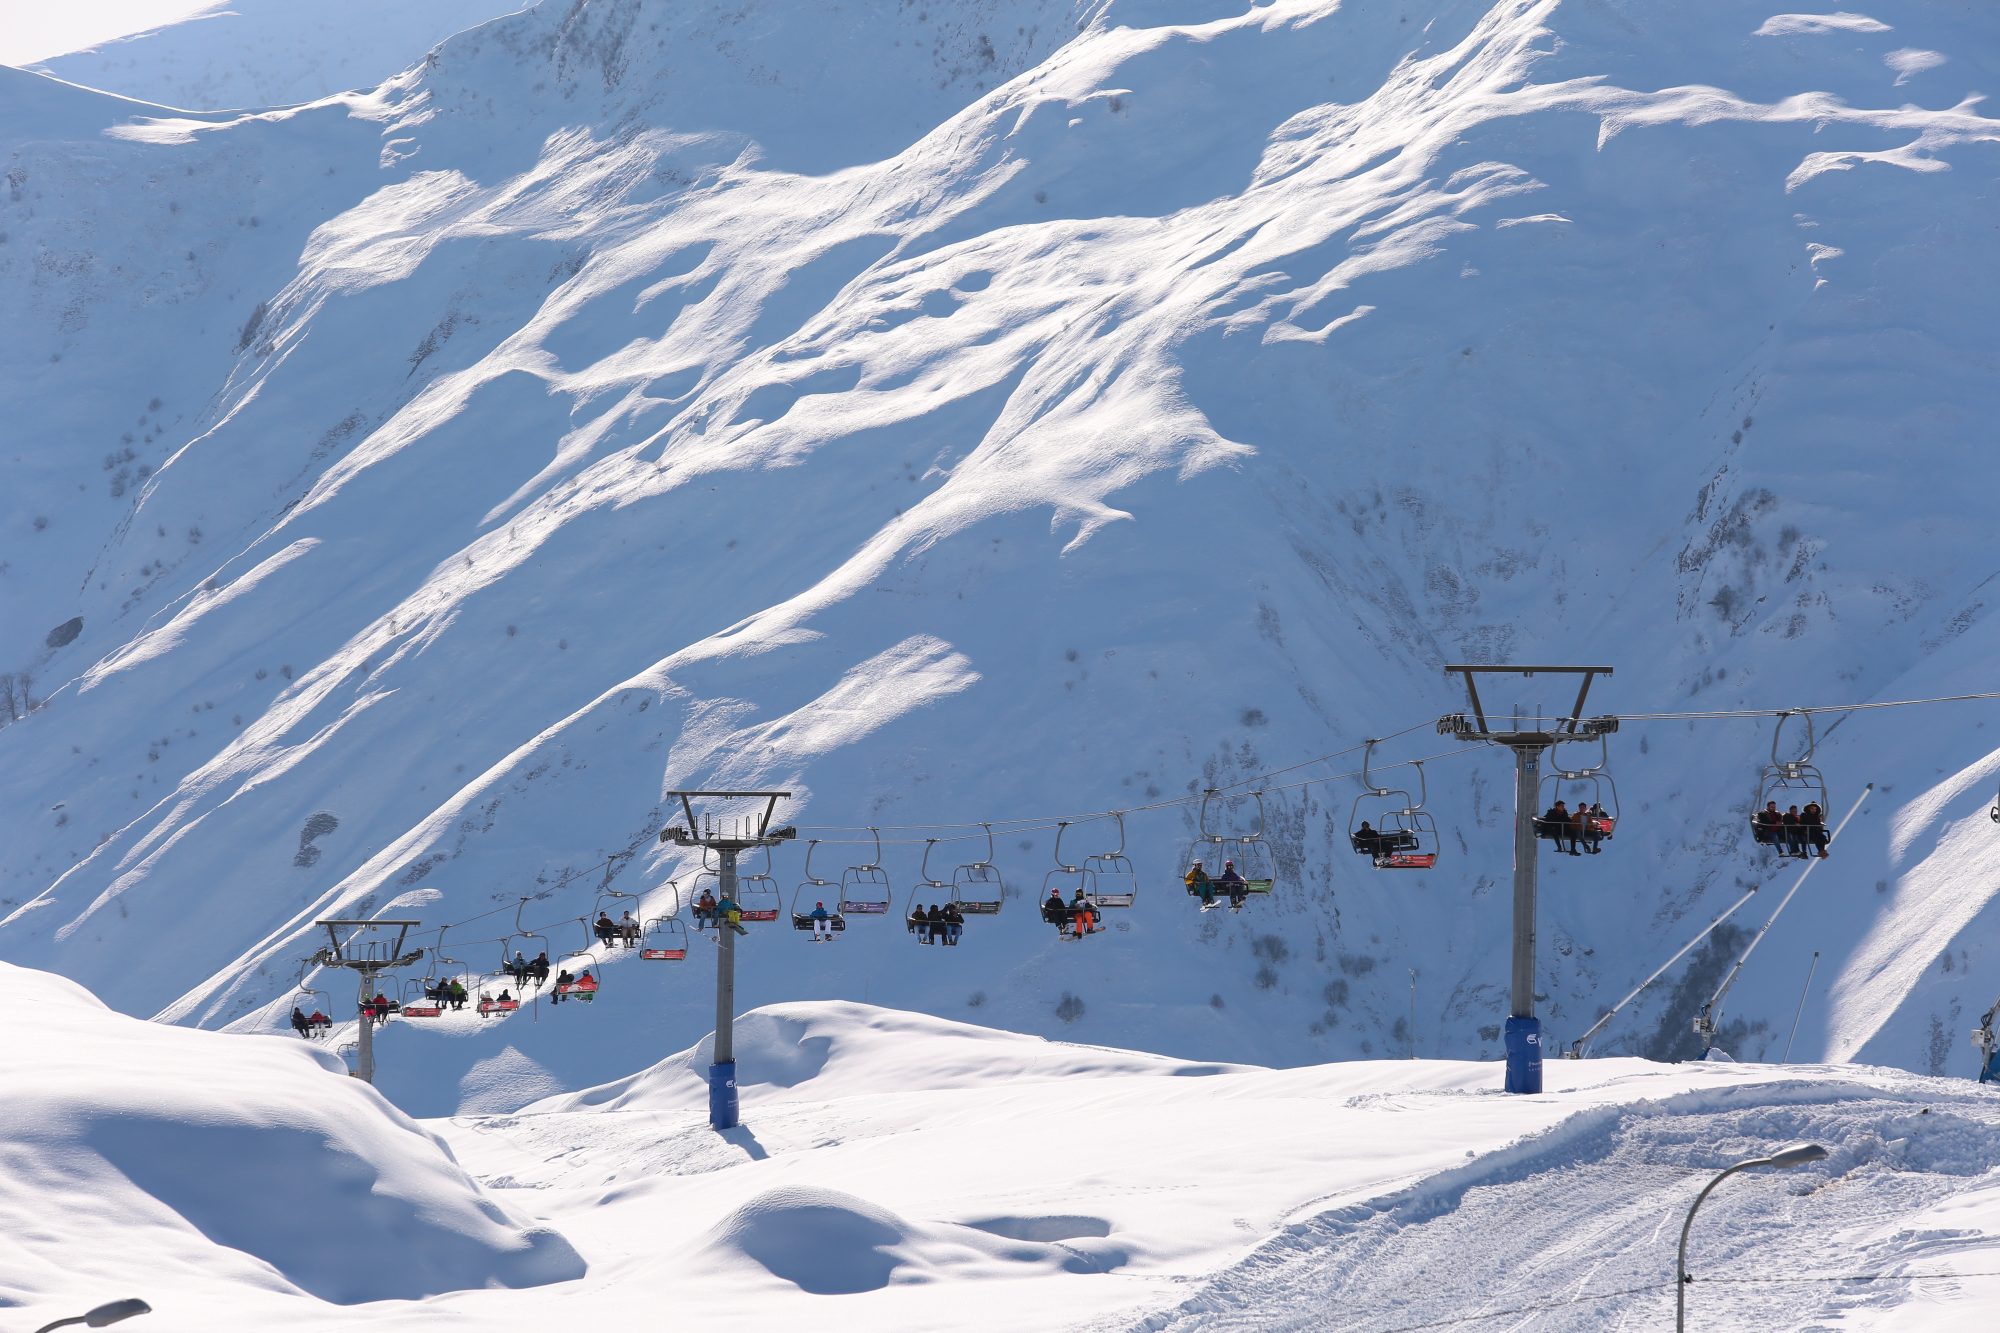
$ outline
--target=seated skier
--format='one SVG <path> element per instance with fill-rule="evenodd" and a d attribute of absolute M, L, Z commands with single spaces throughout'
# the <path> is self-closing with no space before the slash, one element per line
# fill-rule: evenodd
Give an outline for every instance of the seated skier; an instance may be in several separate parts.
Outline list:
<path fill-rule="evenodd" d="M 608 946 L 617 938 L 618 930 L 617 926 L 606 913 L 601 912 L 593 924 L 593 931 L 598 941 L 602 944 Z"/>
<path fill-rule="evenodd" d="M 812 924 L 812 936 L 815 942 L 832 940 L 831 914 L 825 907 L 823 901 L 816 901 L 812 910 L 807 915 Z"/>
<path fill-rule="evenodd" d="M 1774 799 L 1768 802 L 1764 810 L 1756 813 L 1753 831 L 1753 838 L 1756 843 L 1775 846 L 1781 844 L 1783 818 Z"/>
<path fill-rule="evenodd" d="M 1056 926 L 1060 934 L 1068 927 L 1070 916 L 1069 909 L 1062 898 L 1059 889 L 1051 888 L 1049 895 L 1042 906 L 1042 914 L 1045 921 Z"/>
<path fill-rule="evenodd" d="M 958 946 L 965 919 L 955 903 L 946 903 L 942 909 L 945 932 L 945 943 L 950 946 Z"/>
<path fill-rule="evenodd" d="M 1087 898 L 1083 889 L 1079 886 L 1068 909 L 1070 915 L 1072 933 L 1079 938 L 1097 929 L 1097 914 L 1094 904 Z"/>
<path fill-rule="evenodd" d="M 1248 891 L 1247 882 L 1234 866 L 1233 860 L 1226 860 L 1222 871 L 1216 878 L 1216 887 L 1228 894 L 1232 904 L 1232 910 L 1240 911 L 1246 899 Z"/>
<path fill-rule="evenodd" d="M 1803 841 L 1802 855 L 1809 854 L 1809 849 L 1817 849 L 1819 856 L 1823 858 L 1829 855 L 1828 847 L 1830 839 L 1821 807 L 1815 802 L 1810 802 L 1801 810 L 1800 825 Z"/>
<path fill-rule="evenodd" d="M 311 1025 L 305 1013 L 299 1008 L 295 1006 L 291 1015 L 291 1026 L 298 1035 L 304 1038 L 309 1037 Z"/>
<path fill-rule="evenodd" d="M 1351 835 L 1351 843 L 1357 853 L 1372 856 L 1378 855 L 1381 850 L 1381 834 L 1365 819 Z"/>
<path fill-rule="evenodd" d="M 1204 868 L 1202 860 L 1195 860 L 1184 878 L 1184 882 L 1189 890 L 1199 896 L 1204 907 L 1212 905 L 1214 901 L 1214 885 Z"/>

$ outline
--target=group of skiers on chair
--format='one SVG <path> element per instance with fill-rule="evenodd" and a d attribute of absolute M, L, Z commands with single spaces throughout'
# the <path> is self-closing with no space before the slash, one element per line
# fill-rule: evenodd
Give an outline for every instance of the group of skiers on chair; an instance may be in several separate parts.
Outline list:
<path fill-rule="evenodd" d="M 1601 851 L 1600 843 L 1611 828 L 1611 817 L 1601 805 L 1580 800 L 1572 812 L 1563 801 L 1558 799 L 1535 823 L 1538 836 L 1554 840 L 1558 853 L 1565 851 L 1572 855 L 1580 855 L 1585 851 L 1595 855 Z"/>
<path fill-rule="evenodd" d="M 741 923 L 741 907 L 733 898 L 726 895 L 719 899 L 705 887 L 694 903 L 692 909 L 697 929 L 713 928 L 720 922 L 741 933 L 748 933 Z"/>
<path fill-rule="evenodd" d="M 964 923 L 964 918 L 956 903 L 948 902 L 941 906 L 934 904 L 928 907 L 913 905 L 905 927 L 924 945 L 958 946 Z"/>
<path fill-rule="evenodd" d="M 593 932 L 600 943 L 609 946 L 622 943 L 626 948 L 638 947 L 641 933 L 640 923 L 634 919 L 630 911 L 625 911 L 619 921 L 613 922 L 606 913 L 601 912 L 593 925 Z"/>
<path fill-rule="evenodd" d="M 1233 910 L 1241 911 L 1249 892 L 1247 880 L 1235 869 L 1233 860 L 1226 860 L 1222 872 L 1211 878 L 1207 873 L 1201 860 L 1195 860 L 1183 880 L 1189 891 L 1199 897 L 1204 909 L 1214 906 L 1218 891 L 1228 896 Z"/>
<path fill-rule="evenodd" d="M 1778 847 L 1787 855 L 1807 859 L 1815 848 L 1821 858 L 1829 855 L 1830 834 L 1825 824 L 1824 814 L 1818 802 L 1808 802 L 1803 809 L 1794 804 L 1781 814 L 1774 800 L 1755 816 L 1753 838 L 1756 843 Z"/>
<path fill-rule="evenodd" d="M 1059 936 L 1079 939 L 1088 934 L 1104 929 L 1099 908 L 1079 886 L 1072 901 L 1065 903 L 1059 889 L 1052 888 L 1041 909 L 1043 919 L 1057 928 Z"/>
<path fill-rule="evenodd" d="M 291 1015 L 291 1026 L 300 1037 L 317 1037 L 326 1035 L 330 1031 L 331 1019 L 317 1008 L 309 1015 L 295 1005 Z"/>

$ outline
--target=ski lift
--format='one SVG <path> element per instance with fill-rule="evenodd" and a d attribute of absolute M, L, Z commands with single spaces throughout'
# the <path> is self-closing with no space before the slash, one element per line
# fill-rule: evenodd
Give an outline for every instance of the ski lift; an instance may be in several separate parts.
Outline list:
<path fill-rule="evenodd" d="M 1573 817 L 1566 822 L 1548 818 L 1541 814 L 1532 815 L 1531 821 L 1538 837 L 1552 840 L 1573 838 L 1592 844 L 1613 838 L 1620 814 L 1620 807 L 1615 782 L 1606 770 L 1608 759 L 1608 738 L 1599 733 L 1600 756 L 1597 763 L 1574 769 L 1564 768 L 1557 757 L 1563 744 L 1588 743 L 1569 740 L 1558 741 L 1550 752 L 1554 770 L 1542 779 L 1540 802 L 1550 810 L 1561 795 L 1563 783 L 1589 784 L 1589 796 L 1579 799 L 1578 809 L 1588 811 L 1585 830 L 1578 831 Z M 1611 805 L 1604 805 L 1607 795 Z"/>
<path fill-rule="evenodd" d="M 832 897 L 835 906 L 824 919 L 829 931 L 836 934 L 844 932 L 846 923 L 841 911 L 841 896 L 836 885 L 812 875 L 811 860 L 814 850 L 822 840 L 814 839 L 808 841 L 803 881 L 795 889 L 791 909 L 791 921 L 796 931 L 814 932 L 815 920 L 805 902 L 809 891 L 816 906 L 823 906 L 827 898 Z"/>
<path fill-rule="evenodd" d="M 308 1035 L 314 1038 L 323 1038 L 330 1033 L 331 1019 L 328 1010 L 328 997 L 325 991 L 309 986 L 306 981 L 307 970 L 311 965 L 311 959 L 301 959 L 300 969 L 294 1006 L 308 1017 Z M 313 1024 L 310 1020 L 313 1014 L 318 1014 L 326 1021 Z"/>
<path fill-rule="evenodd" d="M 931 909 L 954 905 L 952 884 L 937 879 L 928 869 L 929 858 L 939 839 L 927 839 L 918 882 L 912 886 L 905 915 L 906 930 L 913 935 L 918 935 L 920 924 L 928 928 L 928 919 L 917 917 L 920 896 L 929 896 Z M 930 936 L 926 934 L 919 937 L 919 942 L 929 942 Z M 958 912 L 961 919 L 965 915 L 962 907 Z M 963 919 L 954 923 L 962 927 Z"/>
<path fill-rule="evenodd" d="M 547 938 L 526 928 L 521 921 L 521 915 L 530 898 L 522 897 L 517 906 L 515 931 L 502 941 L 500 971 L 512 975 L 515 966 L 513 960 L 517 954 L 530 963 L 538 956 L 547 955 L 550 946 Z M 538 946 L 537 955 L 526 955 L 526 949 L 530 943 Z"/>
<path fill-rule="evenodd" d="M 611 940 L 604 942 L 621 944 L 628 948 L 637 948 L 642 930 L 642 912 L 633 909 L 643 907 L 637 895 L 606 889 L 597 894 L 593 909 L 592 928 L 594 938 L 599 920 L 612 920 L 614 931 Z M 614 919 L 605 904 L 609 898 L 615 908 L 620 900 L 632 906 L 620 908 L 620 916 Z"/>
<path fill-rule="evenodd" d="M 892 890 L 888 879 L 881 866 L 881 847 L 878 828 L 869 827 L 875 850 L 874 857 L 866 864 L 847 867 L 842 873 L 839 889 L 837 909 L 842 914 L 886 916 L 892 904 Z"/>
<path fill-rule="evenodd" d="M 1003 877 L 993 863 L 994 849 L 991 824 L 981 824 L 987 839 L 987 855 L 985 859 L 959 865 L 954 869 L 951 885 L 951 900 L 963 916 L 999 914 L 1005 899 L 1006 890 Z"/>
<path fill-rule="evenodd" d="M 1824 778 L 1813 762 L 1816 745 L 1815 725 L 1810 711 L 1786 710 L 1778 714 L 1772 742 L 1771 761 L 1762 771 L 1750 820 L 1754 844 L 1769 846 L 1780 855 L 1806 859 L 1814 846 L 1824 850 L 1830 837 L 1825 822 L 1829 799 Z M 1785 723 L 1793 716 L 1802 717 L 1806 728 L 1803 749 L 1795 758 L 1782 758 L 1779 753 Z M 1785 824 L 1770 810 L 1781 805 L 1816 806 L 1819 813 L 1817 824 Z"/>
<path fill-rule="evenodd" d="M 639 958 L 644 961 L 684 961 L 688 951 L 688 939 L 685 927 L 678 919 L 680 903 L 678 886 L 675 881 L 669 880 L 666 887 L 672 896 L 669 907 L 663 915 L 643 921 Z"/>
<path fill-rule="evenodd" d="M 1210 788 L 1204 792 L 1198 820 L 1198 836 L 1190 857 L 1189 876 L 1195 864 L 1217 868 L 1209 872 L 1212 880 L 1221 867 L 1231 863 L 1245 882 L 1245 892 L 1255 894 L 1268 894 L 1273 891 L 1275 878 L 1270 850 L 1264 840 L 1265 814 L 1262 790 L 1242 794 L 1254 802 L 1255 818 L 1249 831 L 1220 831 L 1210 823 L 1211 805 L 1223 795 L 1218 789 Z M 1198 891 L 1190 885 L 1188 893 L 1198 896 Z"/>
<path fill-rule="evenodd" d="M 781 895 L 770 872 L 770 849 L 765 846 L 765 872 L 739 875 L 736 899 L 741 920 L 745 922 L 774 922 L 780 915 Z"/>
<path fill-rule="evenodd" d="M 1122 811 L 1113 811 L 1112 815 L 1118 826 L 1118 846 L 1113 850 L 1085 857 L 1083 867 L 1093 875 L 1097 888 L 1096 902 L 1103 908 L 1131 908 L 1135 902 L 1138 889 L 1137 872 L 1125 854 L 1125 831 Z M 1062 859 L 1058 849 L 1057 861 Z"/>
<path fill-rule="evenodd" d="M 567 965 L 572 958 L 581 960 L 581 969 L 573 974 L 570 982 L 558 981 L 554 988 L 556 994 L 565 998 L 588 1002 L 594 999 L 601 985 L 595 973 L 603 968 L 587 941 L 585 947 L 563 953 L 558 962 L 558 974 L 568 970 Z M 594 939 L 593 922 L 583 921 L 586 931 L 587 940 Z"/>
<path fill-rule="evenodd" d="M 1419 776 L 1420 794 L 1413 798 L 1408 789 L 1378 787 L 1372 782 L 1371 766 L 1373 750 L 1379 742 L 1372 739 L 1366 742 L 1361 781 L 1366 790 L 1355 799 L 1350 811 L 1349 837 L 1354 852 L 1368 856 L 1376 869 L 1431 869 L 1437 861 L 1438 841 L 1434 819 L 1422 809 L 1427 801 L 1427 785 L 1420 760 L 1412 763 Z M 1372 801 L 1384 803 L 1371 811 L 1380 823 L 1372 826 L 1363 816 L 1363 804 Z M 1403 801 L 1399 807 L 1394 802 L 1399 796 Z"/>
<path fill-rule="evenodd" d="M 425 977 L 406 980 L 402 985 L 400 1011 L 403 1016 L 414 1019 L 433 1019 L 443 1016 L 444 1006 L 434 998 L 436 980 L 433 973 L 427 973 Z"/>
<path fill-rule="evenodd" d="M 692 878 L 690 886 L 689 909 L 696 931 L 713 930 L 718 926 L 718 914 L 712 911 L 704 911 L 699 904 L 705 892 L 713 903 L 720 900 L 720 872 L 706 867 L 707 848 L 704 848 L 704 867 Z"/>
<path fill-rule="evenodd" d="M 360 986 L 357 1007 L 359 1014 L 378 1023 L 386 1023 L 401 1011 L 400 998 L 390 998 L 388 990 L 395 989 L 400 997 L 400 986 L 393 977 L 389 979 L 385 988 L 379 974 L 362 971 L 359 975 Z M 372 975 L 376 982 L 376 994 L 380 999 L 367 993 L 367 983 Z"/>
<path fill-rule="evenodd" d="M 1060 857 L 1061 840 L 1070 821 L 1059 821 L 1055 852 L 1057 868 L 1045 874 L 1039 906 L 1043 920 L 1058 927 L 1059 932 L 1070 930 L 1073 938 L 1081 938 L 1081 934 L 1073 931 L 1077 911 L 1074 904 L 1079 893 L 1085 903 L 1094 907 L 1097 897 L 1096 875 L 1084 866 L 1066 864 Z M 1065 904 L 1059 910 L 1051 901 L 1052 897 Z M 1104 928 L 1100 925 L 1085 933 L 1096 933 Z"/>

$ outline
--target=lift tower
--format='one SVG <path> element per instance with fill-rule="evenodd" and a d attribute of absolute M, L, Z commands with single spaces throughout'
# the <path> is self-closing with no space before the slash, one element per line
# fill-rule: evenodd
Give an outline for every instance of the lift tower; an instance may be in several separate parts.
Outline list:
<path fill-rule="evenodd" d="M 1535 1003 L 1537 852 L 1535 821 L 1540 794 L 1539 764 L 1543 752 L 1564 741 L 1596 738 L 1617 730 L 1618 718 L 1606 716 L 1584 719 L 1583 709 L 1593 679 L 1614 674 L 1608 666 L 1534 666 L 1461 664 L 1446 666 L 1447 673 L 1462 676 L 1472 713 L 1449 714 L 1438 721 L 1439 733 L 1467 741 L 1484 742 L 1506 747 L 1514 753 L 1516 775 L 1513 886 L 1513 942 L 1509 1016 L 1505 1024 L 1506 1092 L 1535 1094 L 1542 1091 L 1542 1043 Z M 1509 675 L 1531 678 L 1539 674 L 1582 676 L 1570 714 L 1556 717 L 1489 716 L 1479 695 L 1478 680 L 1482 675 Z"/>
<path fill-rule="evenodd" d="M 415 920 L 324 919 L 315 923 L 327 929 L 330 945 L 318 951 L 310 961 L 313 965 L 348 969 L 359 973 L 364 995 L 379 984 L 379 973 L 412 965 L 422 959 L 424 951 L 420 948 L 405 953 L 404 946 L 409 929 L 421 924 Z M 372 1085 L 374 1075 L 373 1028 L 380 1018 L 365 1001 L 358 1006 L 358 1038 L 354 1076 Z M 393 929 L 393 940 L 386 933 Z"/>
<path fill-rule="evenodd" d="M 791 797 L 789 791 L 674 791 L 667 794 L 681 802 L 687 826 L 668 825 L 660 834 L 660 842 L 715 851 L 718 858 L 721 897 L 734 900 L 737 890 L 737 856 L 751 848 L 768 848 L 796 837 L 794 827 L 770 828 L 777 801 Z M 739 1105 L 733 1049 L 734 957 L 736 932 L 727 921 L 717 921 L 718 955 L 714 1052 L 708 1074 L 711 1127 L 719 1131 L 734 1128 L 739 1124 Z M 698 821 L 692 800 L 748 800 L 765 802 L 760 812 L 752 807 L 747 814 L 708 815 Z"/>

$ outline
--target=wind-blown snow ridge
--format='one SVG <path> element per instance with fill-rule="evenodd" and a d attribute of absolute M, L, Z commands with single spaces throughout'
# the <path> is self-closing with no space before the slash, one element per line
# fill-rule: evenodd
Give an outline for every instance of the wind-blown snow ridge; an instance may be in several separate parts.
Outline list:
<path fill-rule="evenodd" d="M 267 1030 L 282 1017 L 314 916 L 422 901 L 427 922 L 461 921 L 539 894 L 534 921 L 587 915 L 608 887 L 666 906 L 662 791 L 683 784 L 785 786 L 808 822 L 907 824 L 1137 805 L 1285 763 L 1450 707 L 1444 661 L 1616 659 L 1605 708 L 1937 693 L 1989 684 L 1985 316 L 2000 295 L 1987 244 L 1992 16 L 1897 3 L 1831 35 L 1717 4 L 1449 3 L 1420 20 L 1382 5 L 996 1 L 947 9 L 851 0 L 778 24 L 757 8 L 589 0 L 486 23 L 376 90 L 272 114 L 167 117 L 20 74 L 0 78 L 9 119 L 30 127 L 10 157 L 0 284 L 23 314 L 20 355 L 0 359 L 0 395 L 23 424 L 0 505 L 0 743 L 6 750 L 0 951 L 84 978 L 123 1010 Z M 947 958 L 866 926 L 812 955 L 775 930 L 745 950 L 746 997 L 865 997 L 1192 1056 L 1262 1061 L 1493 1049 L 1504 969 L 1505 782 L 1487 761 L 1429 773 L 1447 855 L 1430 877 L 1367 876 L 1345 846 L 1348 792 L 1314 787 L 1272 798 L 1270 838 L 1287 890 L 1230 921 L 1191 917 L 1176 882 L 1188 819 L 1130 821 L 1146 892 L 1110 935 L 1077 949 L 1012 908 Z M 1988 760 L 1979 709 L 1843 724 L 1818 758 L 1843 791 L 1874 777 L 1890 807 L 1938 796 L 1939 859 L 1897 862 L 1883 820 L 1857 827 L 1738 989 L 1731 1049 L 1754 1056 L 1817 947 L 1841 997 L 1869 973 L 1870 1028 L 1811 1004 L 1800 1044 L 1941 1071 L 1989 981 L 1984 796 L 1946 783 Z M 1741 819 L 1768 737 L 1741 726 L 1632 728 L 1613 751 L 1626 816 L 1609 856 L 1548 870 L 1544 977 L 1553 1035 L 1579 1028 L 1765 869 Z M 597 1084 L 630 1067 L 568 1015 L 385 1040 L 386 1085 L 422 1109 L 449 1109 L 469 1072 L 510 1052 L 535 1090 Z M 611 968 L 604 1002 L 659 1051 L 687 1045 L 707 1026 L 686 969 Z M 1735 943 L 1723 932 L 1608 1040 L 1666 1056 Z M 1054 842 L 1039 831 L 997 849 L 1016 890 L 1036 891 Z M 1954 904 L 1944 923 L 1870 935 L 1905 892 Z M 475 969 L 498 951 L 485 926 L 455 935 Z M 922 848 L 890 848 L 900 908 Z M 1955 53 L 1898 86 L 1903 50 Z"/>

